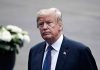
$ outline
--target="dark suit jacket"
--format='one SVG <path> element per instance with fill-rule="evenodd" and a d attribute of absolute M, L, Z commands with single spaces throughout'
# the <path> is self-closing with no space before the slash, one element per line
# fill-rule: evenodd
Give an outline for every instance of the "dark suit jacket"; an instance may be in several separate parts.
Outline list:
<path fill-rule="evenodd" d="M 58 58 L 56 66 L 56 69 L 54 70 L 98 70 L 94 59 L 89 48 L 82 44 L 68 39 L 64 37 L 61 47 Z M 47 43 L 43 42 L 39 44 L 38 44 L 32 48 L 31 49 L 29 54 L 28 69 L 29 70 L 42 70 L 42 62 L 44 54 L 44 52 L 46 44 Z"/>

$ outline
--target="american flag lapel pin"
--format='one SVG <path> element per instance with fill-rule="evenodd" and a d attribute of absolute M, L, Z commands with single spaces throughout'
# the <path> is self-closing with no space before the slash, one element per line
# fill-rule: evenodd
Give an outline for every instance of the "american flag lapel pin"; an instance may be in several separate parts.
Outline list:
<path fill-rule="evenodd" d="M 64 50 L 63 54 L 66 55 L 66 52 Z"/>

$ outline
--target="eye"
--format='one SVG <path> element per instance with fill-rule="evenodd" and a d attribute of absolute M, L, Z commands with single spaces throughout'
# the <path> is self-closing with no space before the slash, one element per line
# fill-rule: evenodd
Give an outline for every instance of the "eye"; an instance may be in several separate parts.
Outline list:
<path fill-rule="evenodd" d="M 38 22 L 38 27 L 42 27 L 44 23 L 45 22 Z"/>
<path fill-rule="evenodd" d="M 39 25 L 43 25 L 43 22 L 42 22 L 40 23 L 39 24 Z"/>
<path fill-rule="evenodd" d="M 49 25 L 51 25 L 53 23 L 49 21 L 45 22 Z"/>

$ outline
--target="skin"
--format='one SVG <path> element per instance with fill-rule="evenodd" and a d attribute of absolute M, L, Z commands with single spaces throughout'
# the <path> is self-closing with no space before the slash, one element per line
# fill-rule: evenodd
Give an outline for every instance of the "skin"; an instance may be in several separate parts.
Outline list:
<path fill-rule="evenodd" d="M 48 13 L 50 14 L 40 15 L 37 19 L 37 24 L 40 31 L 40 33 L 43 39 L 47 41 L 49 44 L 53 44 L 60 36 L 62 31 L 62 24 L 61 20 L 58 20 L 57 15 L 56 17 L 55 13 Z"/>

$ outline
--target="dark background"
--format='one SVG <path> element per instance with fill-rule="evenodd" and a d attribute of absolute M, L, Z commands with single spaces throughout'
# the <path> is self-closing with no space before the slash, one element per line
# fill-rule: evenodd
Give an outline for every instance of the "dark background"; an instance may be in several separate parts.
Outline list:
<path fill-rule="evenodd" d="M 0 0 L 0 25 L 8 25 L 10 24 L 18 26 L 27 31 L 28 31 L 31 38 L 31 42 L 29 44 L 25 43 L 24 47 L 21 49 L 19 54 L 17 55 L 16 62 L 14 69 L 15 70 L 27 70 L 28 59 L 29 49 L 34 45 L 39 42 L 43 40 L 40 36 L 39 31 L 36 27 L 36 15 L 37 11 L 43 8 L 46 8 L 55 7 L 61 10 L 63 16 L 64 34 L 69 38 L 73 39 L 77 41 L 79 41 L 90 47 L 90 48 L 95 59 L 97 63 L 98 68 L 100 69 L 100 35 L 100 0 Z"/>

